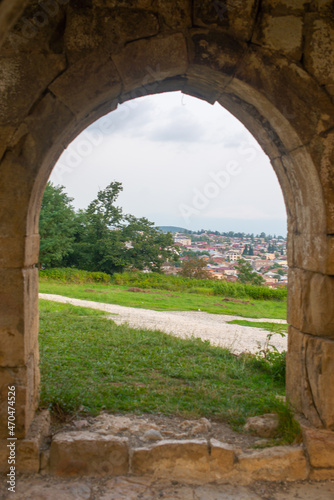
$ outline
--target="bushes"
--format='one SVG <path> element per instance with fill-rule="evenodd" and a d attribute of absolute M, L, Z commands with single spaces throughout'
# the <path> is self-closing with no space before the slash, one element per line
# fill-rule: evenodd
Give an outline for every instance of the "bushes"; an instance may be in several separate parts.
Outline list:
<path fill-rule="evenodd" d="M 144 289 L 154 289 L 195 293 L 203 295 L 213 295 L 236 298 L 250 298 L 256 300 L 271 300 L 282 301 L 286 299 L 287 293 L 286 289 L 271 289 L 264 286 L 259 286 L 207 279 L 203 280 L 178 276 L 169 276 L 158 273 L 129 272 L 121 273 L 116 273 L 111 276 L 105 273 L 82 271 L 77 269 L 67 268 L 58 269 L 54 268 L 40 271 L 41 278 L 71 283 L 110 283 L 122 286 L 136 287 Z"/>
<path fill-rule="evenodd" d="M 54 268 L 50 269 L 41 270 L 39 273 L 40 278 L 48 280 L 53 280 L 62 282 L 82 284 L 87 283 L 110 283 L 111 276 L 105 273 L 99 272 L 92 272 L 69 268 Z"/>
<path fill-rule="evenodd" d="M 114 274 L 112 280 L 116 285 L 135 286 L 142 288 L 154 288 L 163 290 L 178 291 L 188 291 L 205 295 L 213 295 L 240 298 L 249 298 L 261 300 L 274 300 L 281 301 L 285 299 L 287 295 L 286 289 L 271 289 L 267 287 L 213 280 L 202 280 L 177 276 L 168 276 L 157 273 L 128 272 L 120 274 Z"/>

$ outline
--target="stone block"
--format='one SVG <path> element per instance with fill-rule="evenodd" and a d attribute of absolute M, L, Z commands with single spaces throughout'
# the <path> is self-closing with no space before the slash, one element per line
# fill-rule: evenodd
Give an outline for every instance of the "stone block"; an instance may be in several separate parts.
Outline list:
<path fill-rule="evenodd" d="M 321 234 L 325 235 L 327 233 L 326 228 L 326 218 L 325 207 L 323 199 L 323 187 L 318 172 L 308 149 L 301 147 L 296 150 L 281 158 L 284 167 L 287 173 L 295 199 L 296 207 L 298 207 L 298 218 L 296 222 L 296 232 L 302 234 L 310 234 L 314 235 Z M 319 271 L 319 268 L 315 270 Z"/>
<path fill-rule="evenodd" d="M 334 432 L 332 431 L 321 430 L 312 428 L 302 427 L 304 444 L 310 461 L 310 465 L 315 468 L 332 469 L 332 473 L 334 477 Z"/>
<path fill-rule="evenodd" d="M 290 327 L 289 331 L 287 359 L 287 380 L 286 391 L 288 399 L 297 410 L 304 414 L 309 421 L 316 427 L 324 427 L 328 429 L 334 429 L 334 384 L 332 375 L 334 368 L 334 341 L 316 337 L 311 335 L 304 334 L 295 329 Z"/>
<path fill-rule="evenodd" d="M 5 99 L 2 100 L 0 111 L 0 119 L 3 124 L 14 124 L 18 123 L 26 116 L 33 105 L 41 96 L 50 82 L 65 69 L 65 56 L 57 54 L 47 54 L 39 53 L 34 56 L 26 57 L 26 54 L 18 52 L 13 57 L 4 57 L 0 59 L 0 77 L 2 84 L 2 95 Z M 29 80 L 29 85 L 26 84 Z"/>
<path fill-rule="evenodd" d="M 270 14 L 263 14 L 259 25 L 253 36 L 252 41 L 253 42 L 285 55 L 292 59 L 299 61 L 302 54 L 303 28 L 303 18 L 293 15 L 273 16 Z M 285 36 L 281 36 L 283 32 Z"/>
<path fill-rule="evenodd" d="M 196 482 L 206 482 L 218 480 L 225 478 L 230 474 L 233 469 L 236 459 L 236 450 L 230 445 L 211 439 L 209 446 L 206 440 L 202 439 L 196 440 L 170 440 L 162 441 L 147 448 L 139 448 L 134 450 L 133 453 L 131 469 L 134 474 L 139 475 L 149 474 L 161 478 L 170 478 L 188 480 Z"/>
<path fill-rule="evenodd" d="M 159 8 L 159 12 L 162 20 L 162 31 L 173 29 L 184 29 L 188 28 L 192 26 L 192 12 L 191 3 L 187 0 L 176 0 L 173 2 L 167 2 L 164 0 L 159 0 L 154 3 L 151 8 L 156 6 L 154 4 L 157 4 Z"/>
<path fill-rule="evenodd" d="M 246 423 L 244 427 L 244 431 L 253 433 L 260 437 L 265 438 L 270 438 L 275 437 L 278 431 L 279 425 L 279 420 L 278 415 L 274 413 L 275 414 L 266 414 L 258 416 L 250 417 L 246 420 Z"/>
<path fill-rule="evenodd" d="M 325 428 L 334 430 L 334 381 L 333 377 L 334 369 L 334 341 L 310 336 L 307 339 L 305 353 L 305 359 L 306 367 L 310 388 L 315 406 L 323 425 Z"/>
<path fill-rule="evenodd" d="M 248 41 L 254 28 L 256 9 L 256 2 L 253 0 L 245 0 L 241 1 L 231 0 L 216 2 L 209 0 L 195 0 L 193 9 L 194 24 L 197 26 L 212 27 L 223 30 L 241 40 Z"/>
<path fill-rule="evenodd" d="M 162 441 L 148 448 L 138 448 L 133 450 L 131 470 L 135 475 L 153 475 L 159 478 L 172 478 L 176 480 L 205 481 L 209 480 L 210 474 L 210 459 L 209 455 L 208 444 L 205 439 L 200 439 L 196 440 L 186 440 L 182 441 L 174 440 L 170 440 Z M 220 462 L 219 458 L 220 449 L 216 445 L 215 456 L 218 465 Z M 224 450 L 221 455 L 224 456 Z"/>
<path fill-rule="evenodd" d="M 100 106 L 106 102 L 111 101 L 117 97 L 121 89 L 121 83 L 115 66 L 108 55 L 103 52 L 95 52 L 71 65 L 65 72 L 50 85 L 50 90 L 76 115 L 82 118 L 86 113 L 86 108 L 92 109 Z"/>
<path fill-rule="evenodd" d="M 109 47 L 108 41 L 111 31 L 118 41 L 118 46 L 128 43 L 135 40 L 151 37 L 158 34 L 160 28 L 157 14 L 152 10 L 134 9 L 130 7 L 120 6 L 116 8 L 106 9 L 100 10 L 101 13 L 99 21 L 99 30 L 104 42 L 104 49 Z M 115 41 L 112 39 L 111 47 L 115 46 Z M 160 13 L 162 11 L 160 2 Z"/>
<path fill-rule="evenodd" d="M 239 62 L 245 50 L 245 45 L 228 34 L 222 33 L 213 33 L 201 32 L 198 30 L 193 30 L 192 38 L 193 50 L 193 54 L 192 63 L 196 65 L 204 65 L 212 70 L 216 70 L 229 77 L 233 76 L 237 68 Z"/>
<path fill-rule="evenodd" d="M 329 468 L 331 469 L 311 469 L 310 471 L 309 480 L 312 481 L 322 481 L 333 480 L 334 478 L 334 468 Z"/>
<path fill-rule="evenodd" d="M 27 410 L 28 402 L 27 387 L 28 369 L 25 367 L 13 368 L 0 368 L 1 383 L 0 386 L 0 396 L 1 400 L 0 407 L 0 439 L 5 439 L 9 437 L 8 432 L 8 403 L 8 387 L 15 386 L 15 438 L 24 438 L 30 424 L 27 420 Z"/>
<path fill-rule="evenodd" d="M 290 326 L 288 336 L 288 348 L 286 358 L 286 392 L 288 400 L 296 410 L 302 412 L 304 407 L 303 402 L 305 398 L 304 394 L 307 389 L 305 377 L 305 336 Z M 309 404 L 313 403 L 309 394 Z M 320 419 L 318 423 L 320 424 Z"/>
<path fill-rule="evenodd" d="M 17 446 L 17 470 L 21 473 L 38 473 L 40 469 L 40 460 L 41 448 L 43 441 L 50 433 L 50 415 L 48 410 L 45 410 L 36 415 L 29 429 L 25 439 L 18 441 Z"/>
<path fill-rule="evenodd" d="M 288 322 L 293 326 L 299 330 L 309 334 L 327 338 L 334 339 L 334 310 L 332 306 L 334 294 L 334 277 L 321 274 L 304 271 L 300 269 L 290 269 L 289 274 L 288 315 Z"/>
<path fill-rule="evenodd" d="M 186 42 L 182 34 L 178 33 L 153 39 L 141 40 L 130 43 L 120 52 L 112 56 L 114 62 L 118 71 L 122 78 L 125 92 L 134 91 L 133 97 L 140 97 L 135 92 L 136 89 L 141 90 L 143 95 L 154 93 L 156 90 L 156 82 L 178 75 L 183 75 L 186 71 L 188 64 L 188 59 Z"/>
<path fill-rule="evenodd" d="M 266 0 L 266 2 L 263 6 L 263 10 L 273 13 L 274 15 L 291 14 L 303 14 L 305 7 L 305 0 Z"/>
<path fill-rule="evenodd" d="M 303 449 L 299 446 L 295 447 L 281 446 L 257 451 L 247 452 L 243 453 L 238 456 L 238 469 L 241 475 L 247 476 L 250 481 L 288 481 L 305 480 L 308 476 L 308 468 L 307 463 Z"/>
<path fill-rule="evenodd" d="M 15 131 L 15 127 L 11 126 L 1 126 L 0 129 L 0 160 L 5 152 Z"/>
<path fill-rule="evenodd" d="M 321 85 L 334 84 L 334 53 L 333 49 L 334 41 L 334 29 L 330 17 L 327 18 L 323 17 L 319 18 L 316 14 L 308 14 L 306 18 L 305 43 L 304 58 L 304 64 L 306 68 L 316 79 Z"/>
<path fill-rule="evenodd" d="M 16 269 L 0 270 L 0 336 L 1 340 L 0 347 L 0 366 L 7 367 L 14 367 L 24 365 L 27 361 L 30 354 L 37 347 L 38 321 L 38 273 L 37 269 L 28 269 L 24 270 Z"/>
<path fill-rule="evenodd" d="M 39 213 L 44 189 L 52 168 L 65 147 L 68 143 L 70 132 L 76 123 L 75 116 L 65 104 L 58 99 L 50 92 L 46 92 L 46 95 L 36 105 L 25 121 L 28 130 L 28 134 L 22 141 L 22 145 L 17 152 L 25 168 L 29 170 L 29 185 L 31 180 L 39 171 L 38 180 L 29 193 L 29 210 L 28 214 L 32 217 L 31 213 L 33 213 L 35 218 L 32 223 L 28 217 L 27 226 L 27 230 L 28 234 L 34 234 L 38 233 L 38 220 L 35 215 Z M 50 122 L 47 121 L 50 116 L 54 117 Z M 48 127 L 44 127 L 46 122 L 49 122 Z M 42 166 L 36 165 L 39 161 Z"/>
<path fill-rule="evenodd" d="M 251 45 L 243 54 L 242 63 L 237 68 L 230 86 L 238 90 L 240 97 L 251 96 L 254 104 L 272 125 L 289 151 L 310 142 L 313 138 L 323 114 L 328 114 L 328 109 L 332 107 L 332 103 L 328 96 L 299 64 L 292 63 L 287 58 L 262 47 Z M 257 95 L 258 103 L 255 96 Z"/>
<path fill-rule="evenodd" d="M 323 233 L 308 234 L 308 233 L 298 233 L 291 232 L 288 237 L 288 247 L 289 251 L 288 256 L 288 261 L 290 266 L 299 268 L 307 271 L 318 272 L 325 274 L 332 275 L 334 274 L 334 238 Z"/>
<path fill-rule="evenodd" d="M 325 231 L 327 235 L 334 235 L 334 178 L 333 173 L 334 151 L 334 133 L 333 131 L 334 123 L 332 122 L 331 130 L 327 130 L 329 129 L 330 116 L 333 120 L 334 113 L 333 109 L 328 106 L 327 114 L 323 114 L 323 122 L 322 127 L 326 131 L 319 130 L 322 136 L 315 135 L 309 146 L 310 154 L 314 163 L 317 167 L 322 189 L 322 202 L 324 206 L 326 217 L 326 226 Z"/>
<path fill-rule="evenodd" d="M 115 437 L 110 435 L 102 436 L 97 433 L 84 431 L 80 432 L 66 432 L 56 435 L 52 441 L 50 453 L 50 473 L 56 475 L 63 476 L 86 475 L 84 476 L 97 475 L 124 475 L 128 473 L 129 459 L 129 454 L 128 439 Z"/>
<path fill-rule="evenodd" d="M 4 268 L 31 267 L 37 264 L 39 251 L 39 234 L 35 234 L 30 236 L 19 238 L 7 238 L 0 236 L 0 268 Z"/>
<path fill-rule="evenodd" d="M 235 465 L 236 459 L 236 450 L 233 446 L 219 441 L 215 439 L 210 439 L 210 455 L 209 459 L 210 471 L 210 480 L 219 480 L 223 478 L 230 473 L 233 469 Z"/>

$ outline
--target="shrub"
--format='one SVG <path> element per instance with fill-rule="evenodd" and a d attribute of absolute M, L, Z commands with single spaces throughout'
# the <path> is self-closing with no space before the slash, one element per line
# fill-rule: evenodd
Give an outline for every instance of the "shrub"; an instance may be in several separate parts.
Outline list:
<path fill-rule="evenodd" d="M 62 282 L 67 283 L 77 283 L 81 284 L 88 283 L 109 283 L 111 279 L 111 276 L 105 273 L 99 272 L 92 272 L 86 271 L 70 268 L 52 268 L 39 271 L 40 278 L 47 280 L 53 280 Z"/>

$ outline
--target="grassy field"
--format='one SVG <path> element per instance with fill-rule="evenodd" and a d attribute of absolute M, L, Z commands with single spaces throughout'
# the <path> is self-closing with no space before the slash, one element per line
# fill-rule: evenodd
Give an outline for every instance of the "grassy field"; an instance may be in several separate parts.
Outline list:
<path fill-rule="evenodd" d="M 271 361 L 255 356 L 245 355 L 237 357 L 224 349 L 211 346 L 208 342 L 197 339 L 184 340 L 161 332 L 132 329 L 124 325 L 118 327 L 110 320 L 104 319 L 104 312 L 40 300 L 40 329 L 39 340 L 41 360 L 41 405 L 62 412 L 75 413 L 81 406 L 87 414 L 96 414 L 102 409 L 114 412 L 151 413 L 189 417 L 204 416 L 231 424 L 236 429 L 240 429 L 247 416 L 277 411 L 281 420 L 280 436 L 282 442 L 292 442 L 297 430 L 289 410 L 278 397 L 284 395 L 284 376 Z"/>
<path fill-rule="evenodd" d="M 288 332 L 288 326 L 287 324 L 283 324 L 268 322 L 258 322 L 243 320 L 230 320 L 232 321 L 227 321 L 227 323 L 232 324 L 236 324 L 241 326 L 252 327 L 263 329 L 268 331 L 274 334 L 278 333 L 285 336 Z"/>
<path fill-rule="evenodd" d="M 39 291 L 43 293 L 63 295 L 68 297 L 133 307 L 157 310 L 195 311 L 199 310 L 216 314 L 235 315 L 248 318 L 286 319 L 286 300 L 277 301 L 271 300 L 257 300 L 246 297 L 238 302 L 234 302 L 224 296 L 205 294 L 205 289 L 200 293 L 194 293 L 190 291 L 174 291 L 154 289 L 150 289 L 139 292 L 128 291 L 129 287 L 123 285 L 86 283 L 82 284 L 64 283 L 53 280 L 40 279 Z"/>

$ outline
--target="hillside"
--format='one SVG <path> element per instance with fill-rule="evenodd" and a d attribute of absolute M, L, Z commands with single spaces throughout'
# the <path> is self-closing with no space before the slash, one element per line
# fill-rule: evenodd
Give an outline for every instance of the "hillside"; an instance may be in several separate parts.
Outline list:
<path fill-rule="evenodd" d="M 158 226 L 159 229 L 163 232 L 167 232 L 176 233 L 180 232 L 181 233 L 188 232 L 188 230 L 184 228 L 180 227 L 172 226 Z"/>

